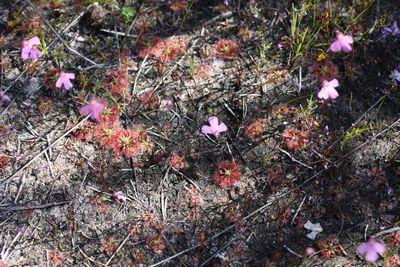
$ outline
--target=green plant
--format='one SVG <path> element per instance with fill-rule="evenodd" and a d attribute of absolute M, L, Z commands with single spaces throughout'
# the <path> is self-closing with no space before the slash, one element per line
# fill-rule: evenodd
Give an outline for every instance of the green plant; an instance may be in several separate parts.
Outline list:
<path fill-rule="evenodd" d="M 127 24 L 132 21 L 132 20 L 136 14 L 136 9 L 133 7 L 125 7 L 121 8 L 121 14 L 126 24 Z"/>
<path fill-rule="evenodd" d="M 310 99 L 307 99 L 307 104 L 304 108 L 302 105 L 300 105 L 301 113 L 305 115 L 312 115 L 317 108 L 318 108 L 318 101 L 313 99 L 313 96 L 311 95 Z"/>

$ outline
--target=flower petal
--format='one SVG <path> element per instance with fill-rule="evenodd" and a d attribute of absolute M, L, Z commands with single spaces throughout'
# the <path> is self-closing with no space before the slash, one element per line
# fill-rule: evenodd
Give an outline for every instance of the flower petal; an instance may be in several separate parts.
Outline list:
<path fill-rule="evenodd" d="M 364 244 L 360 244 L 357 248 L 357 252 L 362 255 L 366 254 L 368 246 L 367 244 L 363 243 Z"/>
<path fill-rule="evenodd" d="M 330 49 L 330 50 L 334 52 L 338 52 L 341 51 L 342 47 L 340 41 L 335 41 L 335 42 L 331 44 Z"/>
<path fill-rule="evenodd" d="M 339 85 L 339 83 L 337 79 L 334 79 L 330 81 L 329 84 L 331 87 L 338 87 Z"/>
<path fill-rule="evenodd" d="M 325 100 L 329 99 L 329 92 L 324 88 L 323 88 L 319 91 L 318 96 L 320 99 L 325 99 Z"/>
<path fill-rule="evenodd" d="M 342 38 L 343 41 L 349 44 L 352 44 L 353 43 L 353 39 L 352 36 L 346 35 Z"/>
<path fill-rule="evenodd" d="M 57 88 L 61 88 L 61 87 L 64 82 L 62 78 L 60 78 L 62 77 L 58 78 L 56 82 L 56 86 Z"/>
<path fill-rule="evenodd" d="M 227 131 L 228 130 L 226 125 L 222 122 L 221 122 L 218 127 L 218 131 L 221 132 Z"/>
<path fill-rule="evenodd" d="M 29 45 L 31 46 L 36 45 L 40 45 L 40 39 L 36 36 L 35 36 L 29 40 L 28 41 Z"/>
<path fill-rule="evenodd" d="M 367 251 L 365 258 L 367 261 L 372 262 L 376 262 L 379 257 L 377 253 L 375 251 L 371 250 Z"/>
<path fill-rule="evenodd" d="M 374 248 L 377 253 L 382 254 L 385 252 L 386 248 L 384 244 L 378 241 L 375 243 L 374 244 Z"/>
<path fill-rule="evenodd" d="M 203 127 L 202 125 L 201 132 L 204 134 L 212 134 L 212 130 L 210 126 L 206 125 L 204 125 Z"/>
<path fill-rule="evenodd" d="M 218 129 L 218 118 L 215 116 L 211 116 L 208 120 L 210 125 L 212 129 Z"/>
<path fill-rule="evenodd" d="M 336 89 L 332 87 L 329 87 L 327 90 L 328 93 L 330 98 L 332 99 L 336 99 L 339 95 Z"/>

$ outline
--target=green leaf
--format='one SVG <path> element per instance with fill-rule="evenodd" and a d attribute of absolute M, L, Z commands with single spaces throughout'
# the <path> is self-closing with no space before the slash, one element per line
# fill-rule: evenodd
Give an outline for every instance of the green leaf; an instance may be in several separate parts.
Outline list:
<path fill-rule="evenodd" d="M 136 9 L 132 7 L 124 7 L 121 9 L 121 13 L 126 23 L 130 22 L 132 20 L 136 13 Z"/>

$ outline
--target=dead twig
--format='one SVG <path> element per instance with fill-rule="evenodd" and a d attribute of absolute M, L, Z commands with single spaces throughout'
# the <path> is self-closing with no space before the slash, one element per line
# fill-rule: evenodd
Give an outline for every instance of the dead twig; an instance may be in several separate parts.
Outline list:
<path fill-rule="evenodd" d="M 279 149 L 279 150 L 288 156 L 292 161 L 297 163 L 304 167 L 308 168 L 309 169 L 313 170 L 313 168 L 306 164 L 296 159 L 287 151 L 280 148 Z"/>
<path fill-rule="evenodd" d="M 34 206 L 12 206 L 14 207 L 6 206 L 0 206 L 0 210 L 5 211 L 18 211 L 29 210 L 40 209 L 44 209 L 56 206 L 60 206 L 69 203 L 69 201 L 63 201 L 59 202 L 54 202 L 46 204 Z"/>

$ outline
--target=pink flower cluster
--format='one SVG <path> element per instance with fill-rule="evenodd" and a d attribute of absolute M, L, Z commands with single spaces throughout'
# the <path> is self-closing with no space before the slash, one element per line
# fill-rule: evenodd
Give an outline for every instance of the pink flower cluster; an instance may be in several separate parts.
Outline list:
<path fill-rule="evenodd" d="M 329 81 L 325 79 L 322 82 L 322 86 L 318 94 L 318 98 L 325 100 L 332 99 L 336 99 L 339 95 L 338 91 L 336 89 L 339 85 L 339 81 L 335 78 Z M 341 32 L 337 32 L 336 39 L 331 45 L 330 47 L 330 51 L 334 52 L 338 52 L 342 51 L 347 52 L 347 53 L 352 51 L 353 38 L 349 35 L 345 35 Z"/>
<path fill-rule="evenodd" d="M 31 39 L 23 41 L 23 45 L 22 49 L 21 56 L 23 60 L 27 60 L 28 58 L 35 59 L 41 56 L 42 56 L 42 52 L 40 51 L 38 47 L 40 44 L 40 39 L 36 36 L 35 36 L 31 38 Z"/>

